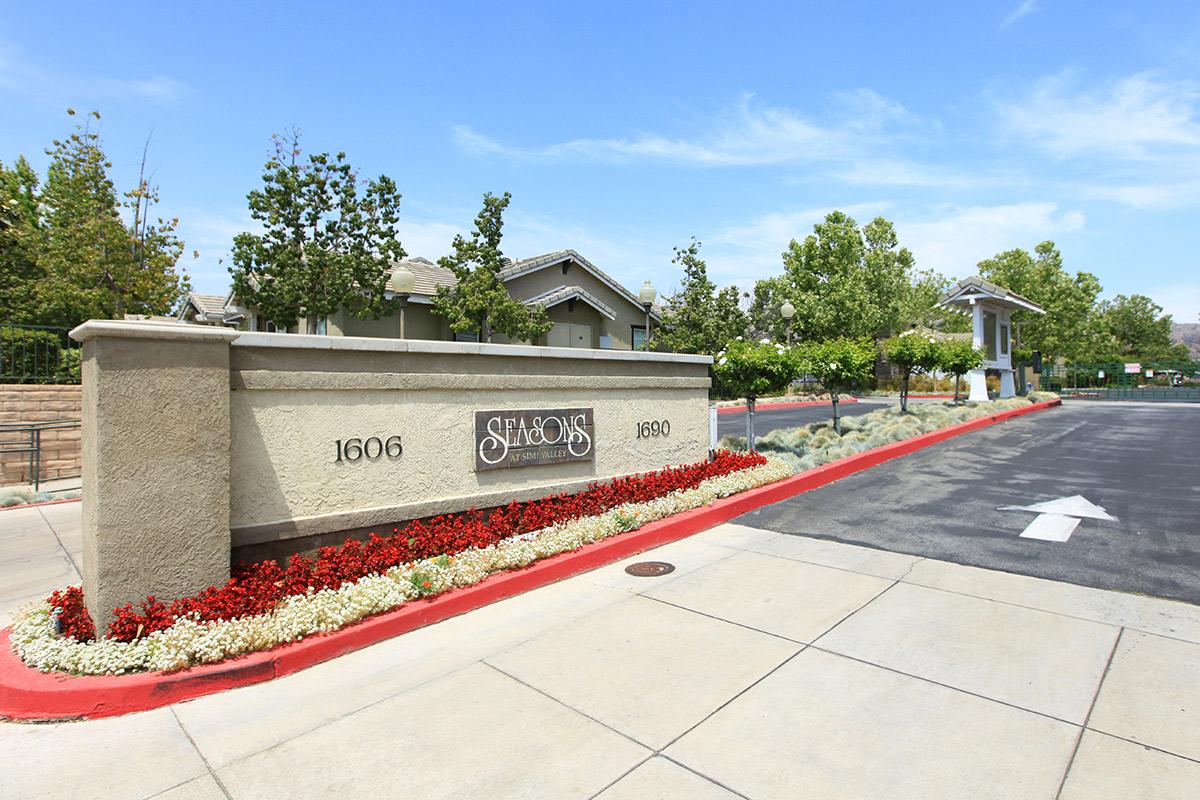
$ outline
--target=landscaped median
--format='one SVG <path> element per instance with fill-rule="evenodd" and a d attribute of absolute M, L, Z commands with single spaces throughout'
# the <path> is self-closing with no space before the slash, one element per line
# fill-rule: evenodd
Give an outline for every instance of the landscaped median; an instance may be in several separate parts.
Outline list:
<path fill-rule="evenodd" d="M 842 458 L 796 475 L 784 460 L 757 454 L 718 453 L 715 460 L 617 480 L 579 494 L 508 506 L 486 518 L 476 514 L 431 521 L 414 531 L 412 526 L 389 536 L 323 550 L 318 559 L 294 561 L 284 568 L 269 562 L 241 571 L 229 584 L 165 606 L 151 598 L 122 610 L 104 638 L 92 639 L 76 590 L 23 608 L 11 630 L 0 632 L 0 716 L 27 719 L 104 716 L 146 709 L 288 674 L 352 650 L 698 532 L 760 506 L 777 501 L 964 432 L 1058 404 L 1056 399 L 1003 409 L 975 406 L 982 413 L 967 421 Z M 409 559 L 413 551 L 441 547 L 439 554 Z M 487 529 L 497 513 L 498 530 Z"/>

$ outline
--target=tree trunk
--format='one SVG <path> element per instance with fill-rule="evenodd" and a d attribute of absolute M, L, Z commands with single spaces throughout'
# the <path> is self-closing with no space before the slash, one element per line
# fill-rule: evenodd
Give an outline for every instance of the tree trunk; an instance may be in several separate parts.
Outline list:
<path fill-rule="evenodd" d="M 901 379 L 900 401 L 901 413 L 907 413 L 908 388 L 909 384 L 909 376 L 907 372 L 905 372 Z"/>
<path fill-rule="evenodd" d="M 840 436 L 841 434 L 841 428 L 838 403 L 839 403 L 838 395 L 836 389 L 831 389 L 831 396 L 833 415 L 833 419 L 835 432 Z"/>
<path fill-rule="evenodd" d="M 959 401 L 960 375 L 956 374 L 955 377 L 954 402 L 956 405 Z"/>

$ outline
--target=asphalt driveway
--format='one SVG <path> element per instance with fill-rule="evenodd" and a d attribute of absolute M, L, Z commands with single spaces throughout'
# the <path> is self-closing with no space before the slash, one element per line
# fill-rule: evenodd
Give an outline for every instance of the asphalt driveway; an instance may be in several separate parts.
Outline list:
<path fill-rule="evenodd" d="M 1090 586 L 1200 603 L 1200 406 L 1068 402 L 1061 408 L 1026 416 L 957 438 L 740 517 L 737 521 L 746 525 Z M 1005 506 L 1023 506 L 1077 495 L 1104 509 L 1115 521 L 1083 517 L 1064 542 L 1020 536 L 1039 515 L 1031 511 L 999 510 Z"/>

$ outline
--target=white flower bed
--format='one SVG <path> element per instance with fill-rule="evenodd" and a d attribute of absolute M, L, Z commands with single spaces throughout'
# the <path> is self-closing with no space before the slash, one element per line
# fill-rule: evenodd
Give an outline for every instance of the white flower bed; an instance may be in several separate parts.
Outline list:
<path fill-rule="evenodd" d="M 330 589 L 285 598 L 272 613 L 213 622 L 182 618 L 172 626 L 129 643 L 104 638 L 84 643 L 55 633 L 51 607 L 45 600 L 23 607 L 12 627 L 12 645 L 25 663 L 44 672 L 57 671 L 80 675 L 112 675 L 151 670 L 174 670 L 271 648 L 318 633 L 332 631 L 369 616 L 395 608 L 412 599 L 478 583 L 490 575 L 518 567 L 601 540 L 684 511 L 704 506 L 719 499 L 791 476 L 793 469 L 781 461 L 772 459 L 768 464 L 705 480 L 693 489 L 676 491 L 650 502 L 622 505 L 602 515 L 578 519 L 501 541 L 491 546 L 407 564 Z M 429 580 L 430 588 L 417 588 Z"/>

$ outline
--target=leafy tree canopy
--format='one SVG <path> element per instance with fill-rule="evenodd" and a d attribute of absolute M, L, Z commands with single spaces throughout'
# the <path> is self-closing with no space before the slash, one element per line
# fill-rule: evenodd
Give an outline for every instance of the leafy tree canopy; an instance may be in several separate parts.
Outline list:
<path fill-rule="evenodd" d="M 469 239 L 457 234 L 452 243 L 453 253 L 440 259 L 439 265 L 453 272 L 456 278 L 456 285 L 452 287 L 439 286 L 433 300 L 433 312 L 447 318 L 452 331 L 478 331 L 481 341 L 491 341 L 493 332 L 498 332 L 512 340 L 531 341 L 548 332 L 553 325 L 542 305 L 527 306 L 511 297 L 499 274 L 509 262 L 500 249 L 503 225 L 503 214 L 512 196 L 506 191 L 500 198 L 486 192 L 482 209 L 475 219 L 475 228 Z"/>
<path fill-rule="evenodd" d="M 245 304 L 256 307 L 277 325 L 288 327 L 305 318 L 308 332 L 315 333 L 318 320 L 344 308 L 357 318 L 378 317 L 394 312 L 397 303 L 385 297 L 391 264 L 406 256 L 396 231 L 401 196 L 393 180 L 385 175 L 367 182 L 361 195 L 358 176 L 343 154 L 315 153 L 301 159 L 300 134 L 295 129 L 285 136 L 274 135 L 275 154 L 264 165 L 263 188 L 247 194 L 251 216 L 263 226 L 262 234 L 243 232 L 234 237 L 231 273 L 234 292 Z"/>
<path fill-rule="evenodd" d="M 1130 296 L 1120 295 L 1109 301 L 1102 302 L 1097 309 L 1103 342 L 1092 360 L 1189 360 L 1189 352 L 1185 345 L 1173 343 L 1171 339 L 1172 316 L 1162 314 L 1162 308 L 1145 295 L 1135 294 Z"/>
<path fill-rule="evenodd" d="M 1089 272 L 1078 272 L 1071 276 L 1064 268 L 1061 254 L 1051 240 L 1037 245 L 1033 254 L 1021 249 L 1008 250 L 979 263 L 980 275 L 1041 305 L 1047 313 L 1040 315 L 1025 311 L 1014 312 L 1013 322 L 1019 329 L 1021 349 L 1014 354 L 1019 357 L 1032 350 L 1039 350 L 1050 364 L 1058 356 L 1080 361 L 1096 348 L 1098 328 L 1093 312 L 1101 286 L 1097 278 Z"/>
<path fill-rule="evenodd" d="M 784 390 L 798 375 L 798 364 L 782 345 L 765 339 L 761 341 L 747 341 L 739 337 L 729 343 L 725 350 L 717 353 L 713 368 L 714 380 L 720 394 L 734 398 L 754 398 Z"/>
<path fill-rule="evenodd" d="M 979 349 L 975 348 L 972 342 L 960 340 L 943 341 L 939 347 L 939 357 L 936 368 L 955 377 L 955 400 L 958 400 L 961 377 L 972 370 L 982 366 L 984 359 L 983 352 Z"/>
<path fill-rule="evenodd" d="M 745 312 L 740 308 L 738 288 L 731 286 L 719 290 L 708 277 L 706 263 L 699 255 L 701 243 L 693 238 L 687 247 L 675 247 L 672 262 L 683 267 L 684 275 L 679 290 L 664 299 L 662 321 L 653 334 L 654 349 L 683 353 L 713 354 L 723 349 L 737 337 L 746 335 L 748 322 Z"/>
<path fill-rule="evenodd" d="M 151 216 L 159 200 L 157 189 L 145 178 L 145 151 L 137 186 L 120 197 L 108 173 L 112 166 L 104 152 L 101 137 L 92 127 L 101 117 L 91 111 L 67 138 L 53 141 L 46 178 L 43 184 L 22 157 L 9 169 L 0 167 L 0 264 L 5 274 L 0 281 L 0 316 L 13 321 L 70 327 L 91 318 L 120 318 L 126 313 L 167 314 L 190 287 L 188 276 L 177 267 L 185 246 L 175 233 L 179 220 Z"/>
<path fill-rule="evenodd" d="M 786 300 L 797 309 L 790 326 L 794 337 L 802 341 L 838 338 L 882 338 L 916 324 L 941 325 L 948 316 L 935 308 L 937 297 L 949 281 L 936 273 L 916 271 L 911 251 L 900 246 L 892 223 L 880 216 L 861 228 L 854 219 L 837 210 L 827 215 L 801 243 L 793 239 L 783 254 L 784 275 L 758 281 L 754 288 L 750 314 L 753 329 L 785 340 L 788 326 L 778 310 Z"/>
<path fill-rule="evenodd" d="M 792 356 L 798 367 L 799 373 L 813 376 L 830 395 L 833 402 L 833 418 L 835 429 L 840 435 L 841 431 L 838 407 L 838 394 L 865 385 L 872 377 L 876 354 L 874 343 L 868 339 L 854 339 L 846 337 L 837 337 L 822 341 L 811 341 L 803 343 L 795 349 Z"/>
<path fill-rule="evenodd" d="M 932 372 L 937 366 L 941 357 L 941 349 L 937 340 L 915 333 L 900 335 L 887 340 L 883 344 L 883 352 L 888 361 L 899 369 L 901 374 L 901 411 L 907 411 L 909 378 L 916 372 Z"/>

